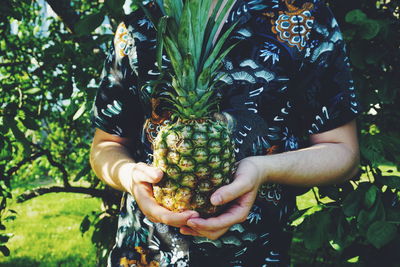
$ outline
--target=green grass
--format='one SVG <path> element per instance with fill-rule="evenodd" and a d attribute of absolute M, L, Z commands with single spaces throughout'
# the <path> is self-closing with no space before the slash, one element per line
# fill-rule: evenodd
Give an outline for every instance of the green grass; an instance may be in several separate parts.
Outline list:
<path fill-rule="evenodd" d="M 87 195 L 66 193 L 54 193 L 38 197 L 21 204 L 11 204 L 10 208 L 15 209 L 18 213 L 17 218 L 13 221 L 7 223 L 7 232 L 14 233 L 14 235 L 7 244 L 12 254 L 8 257 L 0 257 L 0 266 L 19 266 L 24 267 L 35 266 L 96 266 L 95 249 L 91 242 L 91 231 L 82 236 L 79 229 L 80 224 L 84 216 L 88 214 L 92 211 L 97 211 L 100 207 L 100 200 L 85 196 Z"/>

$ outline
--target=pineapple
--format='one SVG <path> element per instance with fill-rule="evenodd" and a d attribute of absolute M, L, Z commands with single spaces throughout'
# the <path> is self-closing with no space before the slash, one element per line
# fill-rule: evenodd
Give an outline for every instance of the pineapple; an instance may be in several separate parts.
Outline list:
<path fill-rule="evenodd" d="M 234 155 L 234 144 L 229 131 L 224 123 L 213 118 L 213 114 L 218 110 L 218 99 L 216 95 L 219 68 L 222 60 L 234 45 L 222 50 L 228 36 L 235 26 L 233 25 L 217 39 L 216 33 L 235 0 L 217 0 L 214 10 L 210 11 L 213 0 L 158 0 L 157 2 L 163 15 L 158 22 L 153 21 L 157 27 L 157 63 L 161 71 L 162 51 L 165 49 L 172 66 L 171 76 L 172 80 L 171 85 L 172 89 L 165 100 L 171 103 L 173 118 L 173 123 L 162 127 L 153 143 L 153 164 L 164 172 L 164 177 L 161 182 L 153 186 L 154 196 L 157 202 L 172 211 L 179 212 L 190 209 L 198 211 L 202 216 L 209 216 L 217 212 L 217 208 L 210 203 L 210 196 L 216 189 L 229 182 L 232 175 L 235 160 Z"/>

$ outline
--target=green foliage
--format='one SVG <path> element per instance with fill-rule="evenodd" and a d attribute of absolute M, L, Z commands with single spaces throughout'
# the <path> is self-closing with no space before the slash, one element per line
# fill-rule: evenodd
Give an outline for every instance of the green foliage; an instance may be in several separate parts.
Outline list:
<path fill-rule="evenodd" d="M 0 7 L 0 168 L 0 251 L 5 255 L 9 254 L 8 243 L 6 238 L 9 234 L 4 225 L 18 216 L 6 207 L 12 198 L 12 188 L 22 186 L 28 190 L 32 189 L 24 186 L 33 181 L 49 181 L 65 187 L 86 187 L 100 192 L 106 189 L 89 168 L 89 151 L 93 130 L 91 126 L 90 113 L 100 76 L 107 47 L 113 35 L 108 26 L 102 24 L 106 16 L 112 29 L 116 28 L 123 15 L 122 5 L 124 1 L 67 1 L 50 1 L 58 16 L 44 16 L 43 1 L 26 1 L 6 0 Z M 108 212 L 113 210 L 108 207 L 113 204 L 106 200 L 104 206 Z M 118 202 L 118 194 L 114 200 Z"/>
<path fill-rule="evenodd" d="M 104 18 L 104 14 L 100 13 L 95 13 L 88 15 L 83 18 L 76 23 L 74 28 L 76 33 L 80 35 L 87 35 L 89 34 L 97 28 L 102 23 Z"/>
<path fill-rule="evenodd" d="M 400 116 L 400 81 L 397 77 L 399 73 L 400 52 L 398 48 L 400 43 L 399 1 L 372 1 L 362 0 L 352 1 L 337 0 L 328 1 L 337 19 L 345 38 L 353 70 L 354 79 L 364 111 L 359 119 L 361 160 L 360 173 L 349 182 L 338 185 L 318 188 L 319 198 L 330 197 L 316 209 L 310 209 L 303 213 L 298 213 L 293 219 L 295 235 L 303 241 L 305 246 L 316 259 L 337 264 L 344 264 L 351 259 L 362 265 L 374 266 L 384 263 L 389 266 L 395 266 L 400 260 L 398 253 L 400 246 L 400 208 L 399 197 L 400 174 L 392 169 L 400 170 L 400 128 L 398 123 Z M 379 166 L 383 163 L 393 166 L 390 171 L 382 171 Z"/>

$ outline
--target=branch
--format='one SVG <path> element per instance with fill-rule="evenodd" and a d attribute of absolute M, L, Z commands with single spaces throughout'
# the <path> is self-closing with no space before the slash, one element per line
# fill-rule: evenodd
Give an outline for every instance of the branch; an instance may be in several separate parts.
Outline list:
<path fill-rule="evenodd" d="M 47 2 L 51 7 L 55 13 L 59 16 L 67 28 L 71 33 L 74 33 L 74 26 L 76 22 L 80 19 L 79 15 L 74 11 L 70 4 L 70 1 L 66 0 L 47 0 Z"/>
<path fill-rule="evenodd" d="M 63 183 L 65 187 L 70 187 L 70 184 L 68 178 L 69 176 L 67 171 L 65 167 L 60 163 L 54 160 L 54 159 L 49 150 L 45 150 L 45 152 L 44 152 L 48 160 L 51 165 L 57 168 L 61 171 L 62 175 L 62 177 Z"/>
<path fill-rule="evenodd" d="M 113 194 L 111 194 L 109 190 L 104 190 L 106 189 L 101 190 L 92 188 L 80 187 L 68 187 L 56 186 L 52 186 L 50 187 L 40 187 L 30 190 L 27 191 L 23 193 L 17 197 L 17 202 L 20 203 L 24 202 L 31 199 L 45 194 L 52 193 L 58 193 L 62 192 L 71 193 L 77 193 L 86 194 L 95 197 L 97 197 L 110 200 L 114 198 Z"/>
<path fill-rule="evenodd" d="M 45 152 L 43 151 L 41 151 L 34 154 L 33 154 L 29 157 L 22 160 L 15 166 L 11 168 L 7 171 L 7 176 L 9 177 L 15 173 L 17 171 L 25 164 L 34 160 L 45 154 Z"/>
<path fill-rule="evenodd" d="M 29 64 L 29 62 L 21 61 L 17 62 L 14 62 L 0 63 L 0 67 L 5 67 L 14 66 L 26 64 Z"/>
<path fill-rule="evenodd" d="M 30 143 L 39 149 L 41 149 L 41 151 L 37 152 L 29 157 L 26 158 L 17 163 L 17 165 L 11 168 L 7 171 L 7 178 L 11 176 L 17 171 L 25 164 L 30 162 L 44 155 L 45 155 L 47 159 L 50 164 L 58 169 L 62 174 L 62 180 L 65 187 L 70 187 L 69 179 L 69 175 L 64 165 L 56 161 L 53 156 L 50 152 L 49 150 L 44 150 L 39 146 L 36 145 L 36 144 Z"/>

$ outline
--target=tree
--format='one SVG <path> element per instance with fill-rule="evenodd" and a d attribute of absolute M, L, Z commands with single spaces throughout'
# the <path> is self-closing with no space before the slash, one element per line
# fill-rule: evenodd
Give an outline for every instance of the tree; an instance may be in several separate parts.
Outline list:
<path fill-rule="evenodd" d="M 105 230 L 115 228 L 119 194 L 101 184 L 91 171 L 88 158 L 90 142 L 93 132 L 90 120 L 90 111 L 100 77 L 103 61 L 114 30 L 124 14 L 123 9 L 124 0 L 87 1 L 71 0 L 46 0 L 57 16 L 42 16 L 46 1 L 14 0 L 4 0 L 0 6 L 0 135 L 0 249 L 5 256 L 10 253 L 6 245 L 9 237 L 3 222 L 15 218 L 15 211 L 7 209 L 7 201 L 12 198 L 12 186 L 25 181 L 48 177 L 59 183 L 55 186 L 34 188 L 16 197 L 21 202 L 50 192 L 76 192 L 102 198 L 105 206 L 104 212 L 95 216 L 85 216 L 80 229 L 85 232 L 91 224 L 95 227 L 94 241 L 100 250 L 106 250 L 113 241 L 113 234 Z M 319 197 L 329 196 L 332 201 L 297 213 L 293 218 L 294 231 L 303 239 L 307 248 L 326 258 L 331 257 L 343 261 L 355 256 L 362 262 L 373 262 L 377 260 L 399 261 L 397 254 L 392 252 L 400 248 L 400 208 L 399 199 L 400 177 L 383 173 L 378 166 L 383 162 L 388 162 L 400 168 L 400 108 L 400 82 L 398 78 L 400 63 L 399 0 L 357 0 L 351 1 L 329 0 L 347 41 L 355 81 L 364 110 L 359 122 L 362 159 L 360 174 L 368 174 L 369 180 L 359 180 L 359 176 L 346 184 L 318 188 Z"/>
<path fill-rule="evenodd" d="M 89 149 L 93 132 L 90 120 L 90 111 L 101 72 L 107 46 L 112 38 L 111 30 L 116 28 L 116 24 L 124 14 L 122 9 L 123 1 L 109 1 L 102 3 L 95 1 L 69 1 L 51 0 L 47 2 L 58 16 L 43 16 L 46 1 L 19 1 L 10 0 L 0 5 L 0 47 L 1 51 L 0 62 L 1 99 L 0 118 L 0 173 L 1 177 L 0 188 L 1 201 L 0 210 L 0 229 L 5 232 L 0 236 L 0 250 L 6 255 L 10 254 L 6 244 L 9 237 L 2 222 L 15 217 L 15 212 L 6 208 L 8 199 L 12 197 L 11 193 L 12 185 L 34 179 L 48 177 L 59 184 L 53 186 L 34 188 L 16 197 L 21 202 L 50 192 L 70 192 L 86 194 L 103 199 L 105 208 L 103 214 L 98 214 L 94 223 L 104 229 L 115 229 L 116 219 L 116 207 L 119 202 L 119 194 L 101 184 L 91 171 L 89 164 Z M 94 241 L 102 249 L 102 233 L 108 236 L 104 243 L 112 244 L 113 236 L 106 231 L 95 231 Z M 82 231 L 88 227 L 89 216 L 82 223 Z M 105 18 L 109 21 L 111 29 L 101 25 Z"/>

